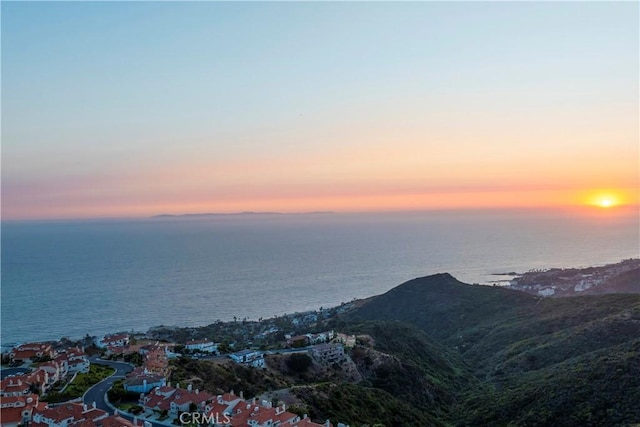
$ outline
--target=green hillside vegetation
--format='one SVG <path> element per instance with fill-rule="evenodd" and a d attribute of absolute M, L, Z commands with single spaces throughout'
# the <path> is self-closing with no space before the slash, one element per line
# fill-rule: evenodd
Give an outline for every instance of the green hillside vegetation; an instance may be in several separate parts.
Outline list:
<path fill-rule="evenodd" d="M 640 422 L 640 407 L 637 402 L 640 385 L 638 342 L 640 335 L 640 295 L 616 294 L 555 299 L 543 299 L 504 289 L 466 285 L 445 274 L 413 280 L 368 301 L 348 315 L 348 322 L 367 320 L 401 320 L 421 328 L 471 367 L 477 380 L 466 388 L 457 385 L 457 403 L 449 410 L 453 416 L 447 420 L 455 425 L 620 425 Z M 438 372 L 447 372 L 441 366 Z M 457 360 L 447 355 L 448 360 Z"/>
<path fill-rule="evenodd" d="M 351 426 L 443 426 L 447 425 L 446 423 L 414 405 L 409 404 L 382 390 L 350 384 L 340 384 L 326 383 L 321 385 L 297 387 L 292 391 L 307 404 L 311 418 L 320 422 L 329 418 L 334 422 L 338 420 Z"/>
<path fill-rule="evenodd" d="M 352 357 L 357 364 L 363 358 L 365 367 L 360 369 L 370 385 L 388 392 L 407 401 L 425 408 L 431 413 L 443 415 L 450 404 L 455 403 L 457 391 L 467 386 L 475 380 L 469 368 L 456 353 L 435 342 L 419 329 L 411 325 L 398 322 L 389 322 L 378 321 L 352 324 L 346 330 L 351 333 L 370 335 L 373 339 L 373 348 L 380 352 L 394 356 L 395 360 L 390 361 L 386 360 L 376 365 L 374 370 L 366 371 L 366 357 L 372 358 L 361 345 L 352 350 Z"/>
<path fill-rule="evenodd" d="M 171 379 L 173 383 L 182 383 L 180 387 L 186 387 L 187 382 L 193 385 L 193 389 L 205 390 L 213 394 L 221 394 L 233 390 L 238 394 L 241 390 L 247 396 L 256 396 L 265 391 L 281 389 L 290 386 L 284 379 L 267 371 L 251 367 L 242 366 L 230 361 L 223 363 L 216 363 L 208 361 L 201 361 L 185 358 L 179 358 L 171 362 Z"/>
<path fill-rule="evenodd" d="M 422 329 L 431 337 L 438 340 L 447 338 L 458 332 L 465 331 L 489 319 L 496 313 L 516 315 L 519 308 L 535 306 L 537 298 L 520 292 L 495 287 L 473 286 L 463 284 L 449 274 L 445 273 L 412 280 L 393 289 L 382 295 L 370 299 L 350 316 L 350 320 L 381 320 L 400 321 L 412 324 Z"/>
<path fill-rule="evenodd" d="M 453 413 L 461 416 L 453 422 L 459 425 L 550 425 L 561 426 L 592 425 L 600 426 L 629 425 L 637 423 L 640 418 L 638 403 L 640 399 L 640 339 L 623 344 L 572 358 L 544 369 L 530 371 L 523 374 L 514 374 L 504 377 L 492 387 L 486 387 L 472 390 Z"/>

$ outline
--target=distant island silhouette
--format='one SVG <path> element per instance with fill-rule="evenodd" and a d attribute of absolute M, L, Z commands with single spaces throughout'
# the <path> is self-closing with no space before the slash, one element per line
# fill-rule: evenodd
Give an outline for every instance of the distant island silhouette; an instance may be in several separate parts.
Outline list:
<path fill-rule="evenodd" d="M 329 214 L 333 214 L 333 211 L 321 211 L 299 212 L 288 213 L 286 212 L 264 212 L 246 211 L 241 212 L 227 213 L 197 213 L 175 214 L 161 214 L 152 216 L 151 218 L 160 218 L 158 219 L 167 218 L 203 217 L 214 216 L 237 216 L 270 215 L 308 215 Z"/>

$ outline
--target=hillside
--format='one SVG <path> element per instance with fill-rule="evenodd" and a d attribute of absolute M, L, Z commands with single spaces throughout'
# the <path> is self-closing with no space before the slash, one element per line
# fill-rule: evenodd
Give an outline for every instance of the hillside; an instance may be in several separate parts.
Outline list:
<path fill-rule="evenodd" d="M 371 298 L 348 314 L 350 322 L 378 320 L 399 320 L 417 326 L 450 351 L 455 351 L 474 371 L 478 383 L 457 395 L 458 401 L 451 423 L 463 425 L 524 425 L 552 423 L 556 425 L 605 424 L 616 425 L 640 421 L 640 409 L 634 403 L 640 388 L 640 377 L 637 373 L 640 330 L 640 295 L 619 294 L 552 299 L 542 299 L 507 289 L 462 284 L 447 273 L 409 281 L 380 296 Z"/>
<path fill-rule="evenodd" d="M 473 286 L 462 283 L 446 272 L 412 280 L 396 287 L 384 294 L 369 299 L 356 310 L 352 311 L 349 316 L 349 320 L 385 320 L 400 321 L 412 324 L 422 329 L 431 337 L 437 339 L 445 339 L 458 332 L 467 330 L 490 319 L 497 314 L 514 313 L 519 309 L 534 306 L 538 302 L 535 297 L 519 292 L 498 287 Z"/>
<path fill-rule="evenodd" d="M 190 384 L 195 388 L 217 394 L 227 390 L 243 391 L 245 396 L 258 396 L 262 399 L 277 399 L 285 402 L 302 414 L 308 414 L 312 419 L 323 422 L 327 419 L 348 423 L 353 427 L 365 425 L 411 426 L 420 425 L 447 425 L 446 420 L 451 417 L 450 410 L 457 402 L 459 391 L 477 382 L 468 367 L 456 353 L 435 342 L 419 329 L 411 325 L 397 322 L 366 322 L 349 324 L 348 331 L 359 334 L 362 342 L 348 352 L 349 357 L 338 364 L 326 366 L 314 362 L 298 371 L 287 367 L 287 360 L 294 355 L 268 355 L 266 359 L 267 367 L 263 370 L 238 365 L 230 361 L 224 362 L 201 361 L 182 358 L 172 361 L 172 383 Z M 353 369 L 358 375 L 351 375 Z"/>

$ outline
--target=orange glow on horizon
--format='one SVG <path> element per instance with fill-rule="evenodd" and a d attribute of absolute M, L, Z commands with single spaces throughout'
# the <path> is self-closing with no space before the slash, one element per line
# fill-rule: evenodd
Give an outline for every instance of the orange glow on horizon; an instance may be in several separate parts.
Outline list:
<path fill-rule="evenodd" d="M 349 192 L 308 196 L 294 195 L 238 194 L 234 198 L 204 199 L 197 193 L 169 196 L 163 201 L 150 196 L 133 205 L 130 200 L 120 200 L 116 204 L 112 199 L 47 209 L 47 218 L 119 218 L 146 217 L 161 214 L 218 213 L 232 213 L 245 211 L 294 213 L 315 211 L 352 212 L 381 212 L 404 211 L 498 209 L 568 210 L 577 214 L 589 214 L 595 206 L 604 213 L 613 210 L 622 213 L 638 207 L 638 199 L 635 190 L 586 190 L 582 192 L 573 190 L 532 189 L 527 191 L 505 190 L 479 190 L 418 192 L 369 192 Z M 15 211 L 13 216 L 3 219 L 42 219 Z"/>

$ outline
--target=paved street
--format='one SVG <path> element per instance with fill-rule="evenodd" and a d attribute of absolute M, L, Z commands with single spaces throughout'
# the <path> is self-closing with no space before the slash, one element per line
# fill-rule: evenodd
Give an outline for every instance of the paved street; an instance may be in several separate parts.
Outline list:
<path fill-rule="evenodd" d="M 90 360 L 92 364 L 109 366 L 117 370 L 115 374 L 98 383 L 91 388 L 84 394 L 83 401 L 85 404 L 90 405 L 95 401 L 97 407 L 110 413 L 114 411 L 105 402 L 105 396 L 107 392 L 117 380 L 125 378 L 125 374 L 133 370 L 132 366 L 126 363 L 110 361 L 92 357 Z"/>

